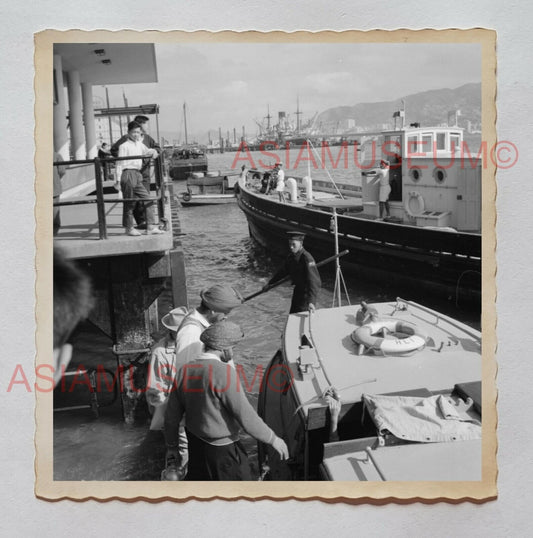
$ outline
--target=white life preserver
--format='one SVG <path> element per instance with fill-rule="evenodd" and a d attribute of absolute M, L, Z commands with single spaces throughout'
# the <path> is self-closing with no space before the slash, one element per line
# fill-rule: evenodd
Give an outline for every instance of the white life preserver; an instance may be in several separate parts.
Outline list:
<path fill-rule="evenodd" d="M 381 320 L 372 321 L 363 325 L 352 332 L 351 337 L 354 342 L 359 345 L 389 355 L 411 353 L 419 350 L 426 346 L 427 337 L 420 333 L 414 324 L 393 319 L 379 319 Z M 394 333 L 400 333 L 407 336 L 403 337 L 385 338 L 385 332 Z M 383 336 L 375 336 L 382 331 Z"/>
<path fill-rule="evenodd" d="M 408 194 L 404 204 L 404 208 L 407 214 L 412 217 L 416 217 L 422 215 L 425 209 L 425 204 L 424 200 L 422 196 L 419 192 L 415 191 L 410 191 Z"/>

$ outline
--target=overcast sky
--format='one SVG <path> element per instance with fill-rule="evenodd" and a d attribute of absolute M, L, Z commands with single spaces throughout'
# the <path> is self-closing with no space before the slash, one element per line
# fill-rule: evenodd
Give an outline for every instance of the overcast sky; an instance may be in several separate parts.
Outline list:
<path fill-rule="evenodd" d="M 206 142 L 208 129 L 215 139 L 220 126 L 224 135 L 235 127 L 239 137 L 244 124 L 247 135 L 255 135 L 258 130 L 254 120 L 263 121 L 269 104 L 271 114 L 277 118 L 277 111 L 285 111 L 295 119 L 296 100 L 299 95 L 302 122 L 331 107 L 361 103 L 395 100 L 403 96 L 432 89 L 455 88 L 467 83 L 481 81 L 481 52 L 478 44 L 345 44 L 206 43 L 202 44 L 155 44 L 159 83 L 153 84 L 132 84 L 123 87 L 130 106 L 157 102 L 160 106 L 159 126 L 163 135 L 183 136 L 183 102 L 187 103 L 188 136 Z M 122 86 L 109 86 L 111 106 L 122 106 Z M 95 95 L 103 96 L 103 88 L 94 87 Z"/>

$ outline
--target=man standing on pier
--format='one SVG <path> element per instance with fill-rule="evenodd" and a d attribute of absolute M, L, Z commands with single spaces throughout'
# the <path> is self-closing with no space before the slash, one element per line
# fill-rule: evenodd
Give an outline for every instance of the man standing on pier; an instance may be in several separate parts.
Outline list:
<path fill-rule="evenodd" d="M 145 131 L 149 120 L 147 116 L 141 115 L 137 115 L 133 121 L 140 125 L 141 131 L 141 141 L 147 148 L 156 152 L 154 159 L 161 155 L 161 149 L 159 144 Z M 136 229 L 146 229 L 146 216 L 144 202 L 137 202 L 133 211 L 133 216 L 137 225 Z M 143 161 L 141 170 L 142 178 L 142 183 L 148 193 L 150 193 L 151 173 L 152 168 L 151 163 L 151 159 L 147 159 Z M 111 150 L 111 155 L 118 158 L 119 147 L 129 139 L 127 133 L 112 145 Z M 116 178 L 120 181 L 120 177 Z"/>
<path fill-rule="evenodd" d="M 321 281 L 319 273 L 312 255 L 303 248 L 303 242 L 306 234 L 296 231 L 287 232 L 289 240 L 289 248 L 291 252 L 283 265 L 263 288 L 265 289 L 288 275 L 290 276 L 293 284 L 295 285 L 289 314 L 311 310 L 314 311 L 321 285 Z"/>
<path fill-rule="evenodd" d="M 117 161 L 116 166 L 117 178 L 120 178 L 120 184 L 122 192 L 124 198 L 129 199 L 136 198 L 143 203 L 147 222 L 146 235 L 165 233 L 157 227 L 156 217 L 152 200 L 149 200 L 150 194 L 144 185 L 141 170 L 146 159 L 134 159 Z M 158 155 L 157 150 L 147 148 L 141 141 L 142 135 L 140 126 L 137 122 L 133 121 L 128 124 L 128 139 L 118 147 L 118 157 L 136 157 L 142 155 L 149 159 L 155 159 Z M 140 232 L 134 228 L 134 215 L 138 201 L 123 201 L 123 225 L 128 236 L 141 236 Z"/>

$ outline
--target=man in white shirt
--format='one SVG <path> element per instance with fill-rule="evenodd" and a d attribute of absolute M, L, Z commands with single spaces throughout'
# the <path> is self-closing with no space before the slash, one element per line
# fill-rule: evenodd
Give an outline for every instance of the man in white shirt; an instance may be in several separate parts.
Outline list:
<path fill-rule="evenodd" d="M 154 346 L 150 363 L 147 397 L 148 403 L 154 407 L 164 404 L 169 394 L 172 390 L 172 384 L 178 369 L 184 364 L 196 359 L 203 351 L 204 347 L 200 339 L 202 332 L 213 323 L 224 319 L 231 310 L 242 303 L 242 296 L 238 291 L 227 285 L 217 284 L 201 291 L 201 304 L 187 313 L 184 312 L 184 307 L 179 307 L 172 310 L 162 318 L 161 323 L 168 329 L 169 334 Z"/>
<path fill-rule="evenodd" d="M 120 160 L 116 162 L 116 169 L 117 177 L 120 177 L 120 182 L 123 198 L 135 198 L 141 200 L 150 199 L 150 194 L 143 183 L 143 177 L 141 171 L 143 164 L 143 159 L 132 159 L 130 160 Z M 145 156 L 153 159 L 158 157 L 157 150 L 147 148 L 141 141 L 142 132 L 140 124 L 132 120 L 128 125 L 128 140 L 119 146 L 118 153 L 118 157 L 137 156 Z M 141 236 L 140 232 L 134 228 L 134 218 L 133 214 L 137 201 L 125 201 L 123 204 L 123 224 L 126 234 L 132 236 Z M 145 206 L 147 225 L 147 235 L 165 233 L 157 227 L 156 222 L 153 201 L 146 201 Z"/>
<path fill-rule="evenodd" d="M 133 121 L 137 122 L 141 127 L 141 142 L 149 149 L 155 149 L 160 156 L 161 149 L 158 143 L 147 133 L 146 128 L 149 121 L 149 117 L 142 115 L 136 115 Z M 141 171 L 143 178 L 143 184 L 148 192 L 150 192 L 151 177 L 153 173 L 152 159 L 144 159 Z M 138 201 L 133 212 L 134 218 L 137 224 L 136 229 L 146 229 L 146 223 L 144 203 Z M 113 157 L 118 157 L 119 146 L 128 140 L 128 134 L 126 134 L 113 144 L 110 150 Z M 117 185 L 118 188 L 118 180 Z"/>

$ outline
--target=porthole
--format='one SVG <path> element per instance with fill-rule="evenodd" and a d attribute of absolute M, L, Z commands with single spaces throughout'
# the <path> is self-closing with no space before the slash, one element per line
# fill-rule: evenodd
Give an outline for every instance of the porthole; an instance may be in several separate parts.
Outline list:
<path fill-rule="evenodd" d="M 441 184 L 445 182 L 447 175 L 446 170 L 442 168 L 435 168 L 433 172 L 433 177 L 435 181 L 437 184 Z"/>
<path fill-rule="evenodd" d="M 422 175 L 422 171 L 419 167 L 414 167 L 410 169 L 409 174 L 410 177 L 414 183 L 416 183 L 421 179 Z"/>

